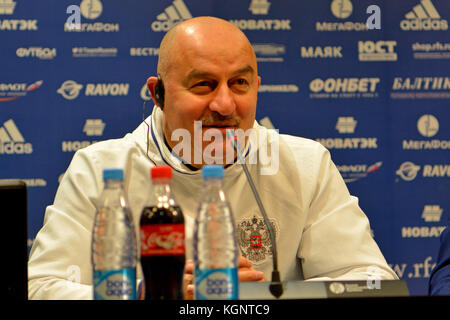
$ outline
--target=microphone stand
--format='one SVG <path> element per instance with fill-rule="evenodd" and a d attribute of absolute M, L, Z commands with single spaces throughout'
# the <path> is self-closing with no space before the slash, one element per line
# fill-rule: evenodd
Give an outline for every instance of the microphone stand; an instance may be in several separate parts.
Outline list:
<path fill-rule="evenodd" d="M 273 230 L 272 225 L 268 218 L 265 210 L 255 186 L 252 178 L 249 172 L 244 159 L 240 151 L 240 146 L 235 133 L 234 130 L 227 130 L 227 136 L 229 139 L 233 148 L 234 148 L 241 163 L 246 176 L 258 206 L 262 214 L 265 224 L 267 227 L 270 235 L 272 246 L 273 264 L 272 279 L 269 287 L 270 291 L 274 297 L 279 298 L 283 293 L 283 287 L 280 279 L 280 275 L 278 270 L 278 266 L 277 249 L 275 241 L 275 234 Z"/>

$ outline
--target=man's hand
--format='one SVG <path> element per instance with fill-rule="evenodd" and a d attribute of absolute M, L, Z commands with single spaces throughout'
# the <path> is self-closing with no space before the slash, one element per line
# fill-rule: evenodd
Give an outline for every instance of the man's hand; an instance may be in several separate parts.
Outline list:
<path fill-rule="evenodd" d="M 246 258 L 240 255 L 238 262 L 238 271 L 239 281 L 245 282 L 256 281 L 265 281 L 263 272 L 256 270 L 252 268 L 252 262 Z M 194 264 L 193 260 L 186 260 L 185 271 L 183 278 L 183 295 L 186 300 L 193 300 L 194 296 L 194 287 L 193 280 Z"/>

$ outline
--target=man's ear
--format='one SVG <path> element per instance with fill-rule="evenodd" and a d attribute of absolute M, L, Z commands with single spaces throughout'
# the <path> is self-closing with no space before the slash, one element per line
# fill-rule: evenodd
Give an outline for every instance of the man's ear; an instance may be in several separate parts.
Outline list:
<path fill-rule="evenodd" d="M 147 87 L 152 97 L 153 102 L 158 106 L 161 107 L 159 103 L 156 98 L 155 93 L 155 86 L 156 86 L 158 82 L 158 78 L 154 76 L 152 76 L 147 79 Z"/>

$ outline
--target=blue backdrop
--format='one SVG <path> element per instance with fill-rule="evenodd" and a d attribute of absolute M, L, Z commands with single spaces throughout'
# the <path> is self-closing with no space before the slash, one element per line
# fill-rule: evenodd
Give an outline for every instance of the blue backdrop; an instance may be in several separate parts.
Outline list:
<path fill-rule="evenodd" d="M 412 295 L 426 295 L 428 277 L 436 262 L 439 236 L 449 219 L 450 164 L 449 159 L 450 40 L 448 28 L 450 5 L 449 0 L 404 0 L 400 1 L 358 0 L 275 1 L 259 0 L 162 0 L 158 1 L 78 0 L 0 0 L 0 178 L 24 179 L 29 187 L 29 246 L 42 225 L 45 207 L 53 202 L 59 179 L 66 169 L 75 151 L 99 140 L 121 137 L 138 126 L 142 118 L 142 102 L 150 97 L 144 86 L 148 76 L 155 75 L 159 43 L 169 26 L 193 16 L 212 15 L 229 20 L 244 31 L 254 47 L 259 63 L 259 72 L 262 78 L 257 119 L 286 133 L 318 140 L 329 149 L 352 194 L 359 197 L 361 206 L 370 219 L 374 236 L 386 258 L 400 277 L 406 279 Z M 79 24 L 77 30 L 69 30 L 68 20 Z M 375 11 L 366 9 L 371 5 L 376 5 Z M 80 20 L 76 20 L 77 7 Z"/>

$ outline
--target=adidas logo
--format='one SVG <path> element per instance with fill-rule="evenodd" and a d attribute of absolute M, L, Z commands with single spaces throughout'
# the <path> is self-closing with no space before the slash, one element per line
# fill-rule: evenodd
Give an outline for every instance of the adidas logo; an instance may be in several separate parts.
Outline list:
<path fill-rule="evenodd" d="M 432 0 L 421 0 L 421 3 L 413 7 L 413 9 L 405 15 L 405 19 L 400 22 L 400 28 L 404 31 L 440 31 L 448 29 L 448 21 L 443 19 L 442 20 L 440 15 L 431 1 Z"/>
<path fill-rule="evenodd" d="M 29 154 L 33 152 L 32 145 L 29 143 L 25 143 L 25 140 L 12 119 L 6 121 L 0 129 L 0 154 Z"/>
<path fill-rule="evenodd" d="M 192 18 L 192 16 L 189 10 L 183 1 L 184 0 L 175 0 L 172 4 L 165 9 L 162 13 L 157 16 L 157 20 L 152 23 L 151 26 L 152 31 L 156 32 L 167 31 L 173 26 L 177 23 Z"/>

